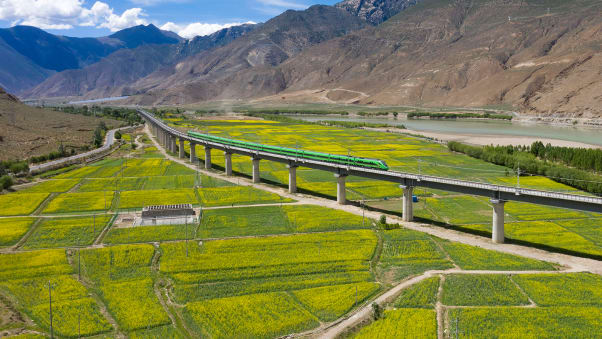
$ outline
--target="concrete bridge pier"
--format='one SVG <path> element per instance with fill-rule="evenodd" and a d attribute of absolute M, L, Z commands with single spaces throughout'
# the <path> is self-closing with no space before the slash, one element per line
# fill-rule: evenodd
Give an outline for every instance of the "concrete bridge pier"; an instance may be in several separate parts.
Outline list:
<path fill-rule="evenodd" d="M 184 140 L 183 138 L 179 138 L 179 158 L 185 158 Z"/>
<path fill-rule="evenodd" d="M 171 152 L 174 153 L 175 153 L 177 149 L 176 145 L 177 141 L 176 143 L 176 137 L 172 135 L 171 136 Z"/>
<path fill-rule="evenodd" d="M 259 168 L 260 159 L 258 158 L 253 158 L 252 160 L 253 168 L 252 173 L 252 177 L 253 183 L 260 183 L 260 166 Z"/>
<path fill-rule="evenodd" d="M 491 199 L 490 202 L 492 203 L 493 209 L 492 237 L 492 242 L 500 244 L 504 243 L 505 238 L 504 229 L 504 205 L 507 201 L 496 199 Z"/>
<path fill-rule="evenodd" d="M 296 170 L 298 166 L 292 165 L 286 165 L 289 170 L 289 193 L 296 193 L 297 191 L 296 171 Z"/>
<path fill-rule="evenodd" d="M 402 211 L 402 217 L 403 221 L 410 222 L 414 221 L 413 220 L 413 191 L 414 187 L 412 186 L 400 186 L 403 190 Z"/>
<path fill-rule="evenodd" d="M 196 163 L 198 159 L 197 160 L 196 153 L 196 144 L 192 142 L 190 142 L 190 162 L 194 164 L 195 163 Z"/>
<path fill-rule="evenodd" d="M 210 170 L 212 166 L 211 159 L 211 148 L 209 147 L 205 147 L 205 169 Z"/>
<path fill-rule="evenodd" d="M 225 164 L 225 174 L 228 176 L 232 176 L 232 153 L 224 152 Z"/>
<path fill-rule="evenodd" d="M 337 203 L 340 205 L 345 205 L 346 203 L 346 180 L 347 174 L 334 174 L 335 178 L 337 178 Z"/>

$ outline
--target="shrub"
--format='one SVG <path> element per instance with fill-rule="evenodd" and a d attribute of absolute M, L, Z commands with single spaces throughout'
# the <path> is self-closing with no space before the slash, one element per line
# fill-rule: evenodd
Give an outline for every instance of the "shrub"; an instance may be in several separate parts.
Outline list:
<path fill-rule="evenodd" d="M 121 131 L 116 131 L 115 135 L 115 139 L 117 140 L 121 140 L 122 136 L 123 135 L 119 132 Z"/>
<path fill-rule="evenodd" d="M 1 177 L 0 178 L 0 188 L 5 189 L 7 189 L 11 187 L 14 183 L 12 177 L 9 176 L 9 175 L 5 175 Z"/>

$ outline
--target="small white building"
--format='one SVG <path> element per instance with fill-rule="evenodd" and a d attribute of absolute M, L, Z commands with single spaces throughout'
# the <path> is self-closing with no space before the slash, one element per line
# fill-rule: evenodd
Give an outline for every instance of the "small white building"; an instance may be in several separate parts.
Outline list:
<path fill-rule="evenodd" d="M 179 204 L 175 205 L 160 205 L 144 207 L 140 218 L 136 218 L 133 226 L 173 225 L 193 224 L 198 222 L 195 212 L 191 204 Z"/>

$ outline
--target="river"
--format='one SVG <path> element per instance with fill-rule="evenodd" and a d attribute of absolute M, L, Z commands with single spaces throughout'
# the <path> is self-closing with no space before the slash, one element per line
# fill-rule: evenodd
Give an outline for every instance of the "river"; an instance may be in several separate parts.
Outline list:
<path fill-rule="evenodd" d="M 291 117 L 308 121 L 329 120 L 361 122 L 376 123 L 386 123 L 392 125 L 403 125 L 410 130 L 420 132 L 431 132 L 451 135 L 502 136 L 510 138 L 514 137 L 550 139 L 561 140 L 593 145 L 602 146 L 602 129 L 582 127 L 564 126 L 560 126 L 545 124 L 532 124 L 520 123 L 498 120 L 476 120 L 460 119 L 456 120 L 404 119 L 394 120 L 390 119 L 368 118 L 351 118 L 331 115 L 327 116 L 308 116 L 292 115 Z"/>

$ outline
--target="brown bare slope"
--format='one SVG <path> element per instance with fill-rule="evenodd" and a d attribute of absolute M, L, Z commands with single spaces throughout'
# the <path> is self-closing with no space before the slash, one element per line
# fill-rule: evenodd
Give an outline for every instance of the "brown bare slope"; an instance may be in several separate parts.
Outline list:
<path fill-rule="evenodd" d="M 139 81 L 131 86 L 146 94 L 133 101 L 146 104 L 159 103 L 185 103 L 220 98 L 242 98 L 266 95 L 278 92 L 286 88 L 282 74 L 276 66 L 309 47 L 362 28 L 366 25 L 363 20 L 344 11 L 330 6 L 316 5 L 304 11 L 288 11 L 270 20 L 246 35 L 223 47 L 203 52 L 180 62 L 172 67 L 158 71 Z"/>
<path fill-rule="evenodd" d="M 602 53 L 602 2 L 590 0 L 506 0 L 455 1 L 426 0 L 380 25 L 330 41 L 303 52 L 280 67 L 285 76 L 288 91 L 320 87 L 333 88 L 339 87 L 368 93 L 359 103 L 441 105 L 463 106 L 512 105 L 530 113 L 546 113 L 579 116 L 602 116 Z"/>
<path fill-rule="evenodd" d="M 17 159 L 22 159 L 57 151 L 61 141 L 65 147 L 78 149 L 85 146 L 91 146 L 94 130 L 101 120 L 96 118 L 51 111 L 27 106 L 23 104 L 15 97 L 7 93 L 0 87 L 0 160 Z M 119 125 L 118 121 L 103 119 L 109 127 Z"/>
<path fill-rule="evenodd" d="M 132 101 L 148 104 L 159 103 L 191 103 L 203 100 L 253 98 L 273 96 L 274 101 L 284 96 L 288 100 L 295 97 L 295 93 L 304 93 L 304 101 L 326 100 L 348 102 L 348 96 L 339 99 L 336 93 L 324 95 L 324 91 L 335 90 L 359 94 L 352 101 L 363 104 L 458 106 L 512 106 L 527 113 L 588 117 L 602 117 L 602 2 L 597 0 L 423 0 L 378 26 L 367 28 L 311 46 L 296 54 L 280 52 L 273 43 L 242 45 L 242 40 L 178 65 L 172 74 L 161 74 L 141 88 L 145 89 L 155 88 L 144 96 Z"/>

